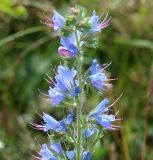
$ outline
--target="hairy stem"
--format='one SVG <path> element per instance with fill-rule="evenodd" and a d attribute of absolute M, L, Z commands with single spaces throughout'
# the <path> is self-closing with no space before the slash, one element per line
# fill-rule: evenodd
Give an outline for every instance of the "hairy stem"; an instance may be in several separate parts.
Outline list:
<path fill-rule="evenodd" d="M 77 136 L 76 151 L 76 160 L 81 160 L 81 150 L 82 142 L 81 144 L 82 134 L 81 118 L 82 114 L 83 100 L 83 93 L 84 95 L 83 86 L 82 71 L 83 54 L 83 53 L 80 48 L 80 43 L 78 37 L 77 31 L 75 29 L 75 34 L 77 45 L 78 48 L 80 53 L 79 53 L 80 55 L 78 56 L 77 69 L 79 84 L 81 91 L 80 95 L 78 97 L 77 113 Z"/>

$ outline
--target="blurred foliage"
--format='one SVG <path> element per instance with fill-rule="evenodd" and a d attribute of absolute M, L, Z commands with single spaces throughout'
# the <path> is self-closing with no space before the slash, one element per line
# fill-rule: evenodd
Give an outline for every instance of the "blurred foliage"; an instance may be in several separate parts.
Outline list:
<path fill-rule="evenodd" d="M 0 0 L 0 28 L 1 32 L 0 37 L 0 92 L 1 96 L 0 117 L 0 159 L 5 160 L 33 159 L 31 153 L 35 149 L 34 145 L 37 147 L 47 139 L 45 135 L 32 129 L 28 123 L 32 121 L 40 122 L 41 120 L 37 113 L 42 113 L 42 111 L 53 112 L 55 116 L 59 117 L 60 113 L 52 110 L 50 106 L 46 104 L 40 99 L 38 90 L 47 91 L 48 85 L 44 79 L 47 72 L 50 76 L 54 75 L 54 68 L 59 64 L 60 59 L 57 55 L 57 49 L 59 45 L 59 41 L 50 29 L 44 26 L 40 21 L 44 21 L 44 15 L 51 15 L 51 11 L 55 8 L 64 14 L 69 6 L 77 3 L 88 8 L 89 13 L 94 9 L 103 16 L 107 11 L 113 18 L 112 25 L 102 31 L 98 50 L 86 49 L 86 68 L 94 57 L 98 58 L 102 63 L 106 63 L 112 61 L 110 68 L 112 78 L 117 78 L 118 80 L 114 82 L 114 87 L 108 94 L 113 102 L 122 92 L 124 93 L 122 97 L 115 107 L 116 111 L 120 110 L 119 117 L 124 118 L 121 124 L 123 126 L 120 131 L 112 133 L 108 132 L 105 137 L 97 144 L 97 148 L 94 156 L 96 160 L 104 159 L 117 160 L 137 160 L 141 159 L 152 160 L 153 154 L 153 146 L 152 142 L 153 138 L 153 127 L 152 123 L 153 117 L 153 112 L 151 107 L 153 106 L 153 70 L 151 69 L 153 65 L 153 10 L 153 0 L 91 0 L 78 0 L 74 1 L 66 0 Z M 90 107 L 95 107 L 103 97 L 94 92 L 89 95 L 86 105 L 86 109 Z"/>
<path fill-rule="evenodd" d="M 10 16 L 18 18 L 22 16 L 26 16 L 27 15 L 25 7 L 21 5 L 16 5 L 16 2 L 14 1 L 6 0 L 2 0 L 0 3 L 0 10 L 4 13 L 9 15 Z"/>

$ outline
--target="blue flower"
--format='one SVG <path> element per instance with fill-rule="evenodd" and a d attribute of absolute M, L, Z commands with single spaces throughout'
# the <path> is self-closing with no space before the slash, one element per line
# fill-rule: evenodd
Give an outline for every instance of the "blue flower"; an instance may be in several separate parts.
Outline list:
<path fill-rule="evenodd" d="M 98 73 L 96 74 L 90 75 L 90 80 L 92 84 L 96 89 L 101 91 L 105 89 L 105 82 L 107 79 L 106 75 L 103 73 Z"/>
<path fill-rule="evenodd" d="M 76 158 L 76 151 L 74 150 L 70 151 L 66 151 L 66 155 L 68 159 L 69 160 L 75 160 Z"/>
<path fill-rule="evenodd" d="M 61 154 L 63 150 L 60 142 L 58 141 L 56 142 L 55 142 L 51 144 L 50 143 L 50 148 L 56 152 L 57 154 Z"/>
<path fill-rule="evenodd" d="M 41 146 L 41 150 L 39 152 L 40 157 L 41 155 L 41 160 L 59 160 L 59 159 L 55 157 L 51 150 L 48 148 L 46 144 L 44 144 Z"/>
<path fill-rule="evenodd" d="M 96 119 L 97 123 L 105 128 L 105 129 L 110 130 L 114 130 L 118 128 L 117 126 L 110 124 L 116 120 L 115 116 L 111 114 L 112 115 L 102 114 L 104 115 L 100 115 L 96 117 Z"/>
<path fill-rule="evenodd" d="M 106 107 L 109 103 L 109 100 L 107 99 L 103 99 L 105 100 L 102 100 L 98 106 L 93 110 L 89 113 L 88 117 L 91 118 L 96 116 L 100 114 L 104 114 L 103 113 L 108 111 L 108 108 Z"/>
<path fill-rule="evenodd" d="M 89 69 L 89 70 L 91 74 L 91 75 L 95 74 L 101 70 L 99 63 L 98 64 L 96 59 L 93 59 L 91 66 Z"/>
<path fill-rule="evenodd" d="M 58 126 L 59 127 L 62 127 L 60 126 L 59 126 L 59 122 L 51 116 L 45 113 L 43 113 L 43 117 L 42 117 L 45 123 L 43 131 L 44 129 L 45 132 L 51 130 L 56 130 Z M 62 129 L 65 131 L 65 128 Z"/>
<path fill-rule="evenodd" d="M 71 90 L 72 86 L 73 88 L 74 82 L 74 77 L 75 77 L 77 72 L 76 70 L 72 68 L 71 70 L 64 66 L 60 65 L 58 68 L 57 74 L 58 73 L 55 77 L 56 82 L 55 87 L 59 90 L 64 91 L 62 92 L 66 92 L 70 90 Z"/>
<path fill-rule="evenodd" d="M 96 62 L 98 61 L 94 59 L 92 62 L 92 64 L 90 68 L 89 67 L 90 74 L 89 78 L 91 83 L 93 86 L 94 87 L 98 90 L 101 91 L 105 90 L 107 88 L 111 87 L 112 85 L 108 83 L 108 79 L 105 73 L 104 72 L 103 68 L 100 68 L 100 65 Z"/>
<path fill-rule="evenodd" d="M 71 125 L 73 121 L 73 118 L 74 116 L 72 112 L 69 114 L 68 115 L 64 120 L 65 124 L 67 125 Z"/>
<path fill-rule="evenodd" d="M 76 160 L 76 151 L 74 150 L 70 151 L 66 151 L 66 155 L 68 159 L 69 160 Z M 91 153 L 88 151 L 87 151 L 83 152 L 83 154 L 81 160 L 91 160 Z"/>
<path fill-rule="evenodd" d="M 98 132 L 98 129 L 95 127 L 91 128 L 85 129 L 83 133 L 85 138 L 89 138 L 90 137 Z"/>
<path fill-rule="evenodd" d="M 76 95 L 77 97 L 78 93 L 80 93 L 81 89 L 80 91 L 79 82 L 78 80 L 75 80 L 75 87 L 73 87 L 70 91 L 70 96 L 74 97 L 73 96 L 75 97 Z"/>
<path fill-rule="evenodd" d="M 85 151 L 83 154 L 82 160 L 91 160 L 92 156 L 90 152 L 89 151 Z"/>
<path fill-rule="evenodd" d="M 114 130 L 119 128 L 120 127 L 110 124 L 115 121 L 116 121 L 115 115 L 111 114 L 108 114 L 109 111 L 111 106 L 113 105 L 107 106 L 109 104 L 109 100 L 108 99 L 104 99 L 95 109 L 90 112 L 87 118 L 93 123 L 96 124 L 103 126 L 105 129 L 110 130 Z M 90 131 L 89 134 L 90 136 Z"/>
<path fill-rule="evenodd" d="M 62 37 L 60 41 L 60 42 L 62 46 L 59 47 L 58 51 L 59 55 L 60 55 L 67 58 L 75 58 L 79 52 L 79 50 L 77 46 L 76 38 L 74 33 L 72 33 L 67 37 Z M 83 44 L 83 42 L 81 42 L 81 32 L 79 31 L 77 31 L 78 39 L 80 46 L 80 48 Z"/>
<path fill-rule="evenodd" d="M 49 115 L 45 113 L 43 113 L 43 117 L 42 117 L 45 123 L 44 125 L 40 125 L 33 123 L 32 122 L 32 126 L 39 130 L 42 130 L 46 132 L 49 131 L 53 131 L 57 133 L 66 133 L 67 129 L 68 126 L 72 124 L 73 120 L 73 113 L 68 114 L 68 116 L 64 119 L 60 121 L 57 121 L 56 119 Z"/>
<path fill-rule="evenodd" d="M 64 17 L 60 15 L 57 11 L 54 10 L 53 13 L 54 14 L 52 19 L 53 21 L 53 29 L 56 31 L 59 29 L 63 28 L 65 21 Z"/>
<path fill-rule="evenodd" d="M 58 67 L 57 75 L 55 77 L 56 82 L 54 84 L 54 88 L 50 88 L 48 92 L 49 93 L 50 101 L 52 106 L 56 106 L 61 102 L 67 97 L 73 97 L 77 96 L 80 92 L 80 88 L 79 85 L 78 80 L 75 80 L 76 73 L 77 73 L 75 69 L 74 68 L 70 69 L 67 67 L 61 65 L 59 66 Z"/>
<path fill-rule="evenodd" d="M 50 99 L 50 103 L 51 101 L 52 106 L 56 106 L 61 102 L 64 100 L 65 96 L 62 92 L 58 91 L 58 89 L 54 88 L 52 89 L 51 87 L 48 92 Z"/>
<path fill-rule="evenodd" d="M 64 17 L 60 15 L 57 11 L 54 10 L 53 13 L 53 17 L 52 18 L 48 17 L 46 17 L 46 19 L 45 24 L 49 27 L 51 27 L 55 30 L 53 31 L 58 31 L 64 27 L 65 21 Z"/>
<path fill-rule="evenodd" d="M 96 11 L 94 9 L 92 16 L 90 18 L 91 31 L 94 32 L 99 32 L 103 29 L 107 27 L 109 24 L 110 26 L 111 20 L 111 16 L 108 20 L 106 15 L 105 20 L 104 18 L 103 22 L 99 22 L 100 20 L 99 16 L 96 15 Z"/>
<path fill-rule="evenodd" d="M 94 32 L 99 32 L 101 30 L 99 26 L 99 16 L 96 15 L 96 11 L 94 10 L 92 15 L 90 19 L 91 27 L 91 31 Z"/>

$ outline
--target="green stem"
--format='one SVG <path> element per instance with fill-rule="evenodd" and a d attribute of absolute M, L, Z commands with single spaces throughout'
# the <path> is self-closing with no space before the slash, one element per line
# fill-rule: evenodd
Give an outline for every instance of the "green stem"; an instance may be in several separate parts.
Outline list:
<path fill-rule="evenodd" d="M 78 97 L 77 113 L 77 136 L 76 151 L 76 160 L 81 160 L 81 150 L 82 142 L 81 144 L 82 134 L 81 118 L 82 114 L 83 100 L 83 93 L 84 95 L 83 86 L 82 71 L 83 54 L 83 52 L 81 52 L 79 39 L 78 38 L 77 32 L 75 29 L 75 34 L 77 45 L 78 48 L 80 53 L 79 52 L 78 62 L 77 69 L 79 84 L 81 91 L 80 95 Z"/>

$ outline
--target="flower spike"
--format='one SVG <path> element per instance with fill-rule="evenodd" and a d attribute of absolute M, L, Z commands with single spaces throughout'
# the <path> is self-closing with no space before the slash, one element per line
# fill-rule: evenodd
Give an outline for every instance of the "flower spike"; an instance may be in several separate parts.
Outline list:
<path fill-rule="evenodd" d="M 56 71 L 55 67 L 52 66 L 55 75 L 52 79 L 48 74 L 45 80 L 49 83 L 48 94 L 40 92 L 43 98 L 46 102 L 51 104 L 53 110 L 62 108 L 63 115 L 69 113 L 68 115 L 60 120 L 56 119 L 52 116 L 46 113 L 41 116 L 43 123 L 39 124 L 31 123 L 32 128 L 43 131 L 48 135 L 49 143 L 41 145 L 38 152 L 37 150 L 38 156 L 32 156 L 39 160 L 91 160 L 95 146 L 98 141 L 103 135 L 103 130 L 109 130 L 114 131 L 120 129 L 121 127 L 114 124 L 117 121 L 121 120 L 118 116 L 119 111 L 114 113 L 113 105 L 119 100 L 122 95 L 122 93 L 117 100 L 110 104 L 109 98 L 104 98 L 96 107 L 87 114 L 83 110 L 87 99 L 88 87 L 90 84 L 98 91 L 96 92 L 102 94 L 113 85 L 110 82 L 116 79 L 109 78 L 106 69 L 112 63 L 100 65 L 96 59 L 93 59 L 91 65 L 87 71 L 83 73 L 84 69 L 83 65 L 86 63 L 83 61 L 89 58 L 84 58 L 84 48 L 88 46 L 94 48 L 98 46 L 99 35 L 103 29 L 110 25 L 111 21 L 111 17 L 109 17 L 107 13 L 103 20 L 97 15 L 95 9 L 90 17 L 87 14 L 87 10 L 83 7 L 77 5 L 69 9 L 68 15 L 64 16 L 53 10 L 53 17 L 46 17 L 45 24 L 54 30 L 60 38 L 60 44 L 58 48 L 58 54 L 64 63 L 63 65 L 61 62 Z M 72 68 L 68 68 L 70 64 Z M 71 65 L 74 64 L 74 67 Z"/>

